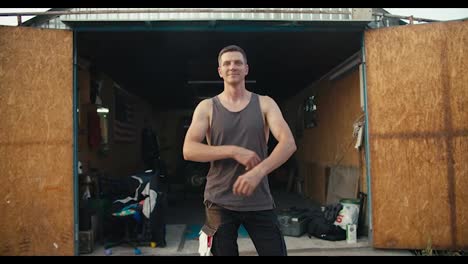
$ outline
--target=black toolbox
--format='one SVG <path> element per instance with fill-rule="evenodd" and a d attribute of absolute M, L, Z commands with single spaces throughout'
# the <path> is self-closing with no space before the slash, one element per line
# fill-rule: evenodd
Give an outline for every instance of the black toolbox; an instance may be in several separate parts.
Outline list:
<path fill-rule="evenodd" d="M 308 214 L 308 209 L 300 209 L 293 207 L 292 208 L 279 210 L 277 214 L 278 219 L 282 233 L 286 236 L 291 236 L 298 237 L 303 235 L 306 231 L 307 225 L 310 218 Z"/>

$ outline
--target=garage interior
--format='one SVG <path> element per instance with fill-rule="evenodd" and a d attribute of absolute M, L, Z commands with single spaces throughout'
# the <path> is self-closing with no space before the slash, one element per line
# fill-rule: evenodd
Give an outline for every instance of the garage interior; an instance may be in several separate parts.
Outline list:
<path fill-rule="evenodd" d="M 356 140 L 356 124 L 363 121 L 360 74 L 359 67 L 352 67 L 342 74 L 331 78 L 331 74 L 344 67 L 337 67 L 356 55 L 361 49 L 363 28 L 345 28 L 330 30 L 314 30 L 309 24 L 309 30 L 279 30 L 272 26 L 270 30 L 254 30 L 241 25 L 231 30 L 160 30 L 134 31 L 122 29 L 118 31 L 78 31 L 76 35 L 79 111 L 78 142 L 78 156 L 82 171 L 80 175 L 80 200 L 86 187 L 90 191 L 87 199 L 94 200 L 93 208 L 100 208 L 102 214 L 109 214 L 103 208 L 109 205 L 104 191 L 132 175 L 144 172 L 144 165 L 141 154 L 141 132 L 147 118 L 158 136 L 160 147 L 160 156 L 166 167 L 168 187 L 168 205 L 166 224 L 202 224 L 204 217 L 202 200 L 203 194 L 203 176 L 209 164 L 195 164 L 182 160 L 183 139 L 195 106 L 202 100 L 222 92 L 223 84 L 217 73 L 217 54 L 226 45 L 237 44 L 246 51 L 250 70 L 246 80 L 247 89 L 258 94 L 270 96 L 277 102 L 296 140 L 298 150 L 288 162 L 269 175 L 272 193 L 279 210 L 292 207 L 303 208 L 326 205 L 331 200 L 329 191 L 341 184 L 354 194 L 352 198 L 357 198 L 358 193 L 366 193 L 364 149 L 354 147 Z M 131 132 L 119 141 L 115 138 L 116 98 L 118 92 L 132 105 Z M 96 240 L 104 239 L 106 235 L 103 222 L 105 217 L 93 218 Z M 354 175 L 352 180 L 337 182 L 338 178 L 331 179 L 331 174 L 345 171 Z M 98 117 L 101 135 L 96 143 L 96 127 L 92 123 L 91 113 Z M 97 110 L 104 108 L 109 112 L 96 114 Z M 270 138 L 269 146 L 274 147 L 274 139 Z M 80 213 L 80 224 L 84 217 Z M 122 198 L 128 196 L 122 192 Z"/>

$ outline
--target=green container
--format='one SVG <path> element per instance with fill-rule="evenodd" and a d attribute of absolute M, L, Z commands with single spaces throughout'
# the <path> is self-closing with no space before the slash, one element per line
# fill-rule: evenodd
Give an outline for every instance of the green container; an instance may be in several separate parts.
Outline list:
<path fill-rule="evenodd" d="M 360 199 L 346 198 L 345 199 L 341 199 L 340 202 L 340 203 L 344 205 L 345 204 L 354 204 L 359 206 L 360 204 Z"/>

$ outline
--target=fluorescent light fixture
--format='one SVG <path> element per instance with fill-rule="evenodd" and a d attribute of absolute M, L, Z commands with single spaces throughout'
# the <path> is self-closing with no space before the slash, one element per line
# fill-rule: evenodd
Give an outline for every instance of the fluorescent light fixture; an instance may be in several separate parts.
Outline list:
<path fill-rule="evenodd" d="M 97 109 L 97 113 L 109 113 L 109 109 L 108 108 L 100 107 L 98 108 Z"/>
<path fill-rule="evenodd" d="M 222 80 L 211 81 L 207 80 L 201 80 L 197 81 L 188 81 L 187 84 L 222 84 L 225 82 Z M 245 83 L 256 83 L 256 80 L 246 80 Z"/>

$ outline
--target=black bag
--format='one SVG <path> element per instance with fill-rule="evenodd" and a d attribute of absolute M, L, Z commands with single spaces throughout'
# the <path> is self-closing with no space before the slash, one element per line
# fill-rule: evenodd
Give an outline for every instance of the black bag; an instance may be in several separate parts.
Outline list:
<path fill-rule="evenodd" d="M 340 227 L 333 224 L 339 211 L 341 210 L 342 206 L 341 204 L 331 204 L 326 207 L 323 213 L 320 208 L 313 209 L 310 213 L 310 220 L 307 227 L 307 231 L 310 239 L 313 236 L 322 239 L 332 241 L 346 240 L 346 231 Z"/>
<path fill-rule="evenodd" d="M 330 204 L 325 207 L 324 214 L 325 219 L 327 222 L 328 223 L 333 224 L 335 221 L 339 213 L 343 208 L 342 204 L 340 203 L 333 203 L 335 204 Z"/>
<path fill-rule="evenodd" d="M 336 225 L 332 224 L 329 228 L 328 232 L 323 234 L 320 234 L 320 237 L 317 238 L 319 238 L 330 241 L 338 241 L 345 240 L 346 238 L 346 231 L 344 230 L 340 227 Z"/>

